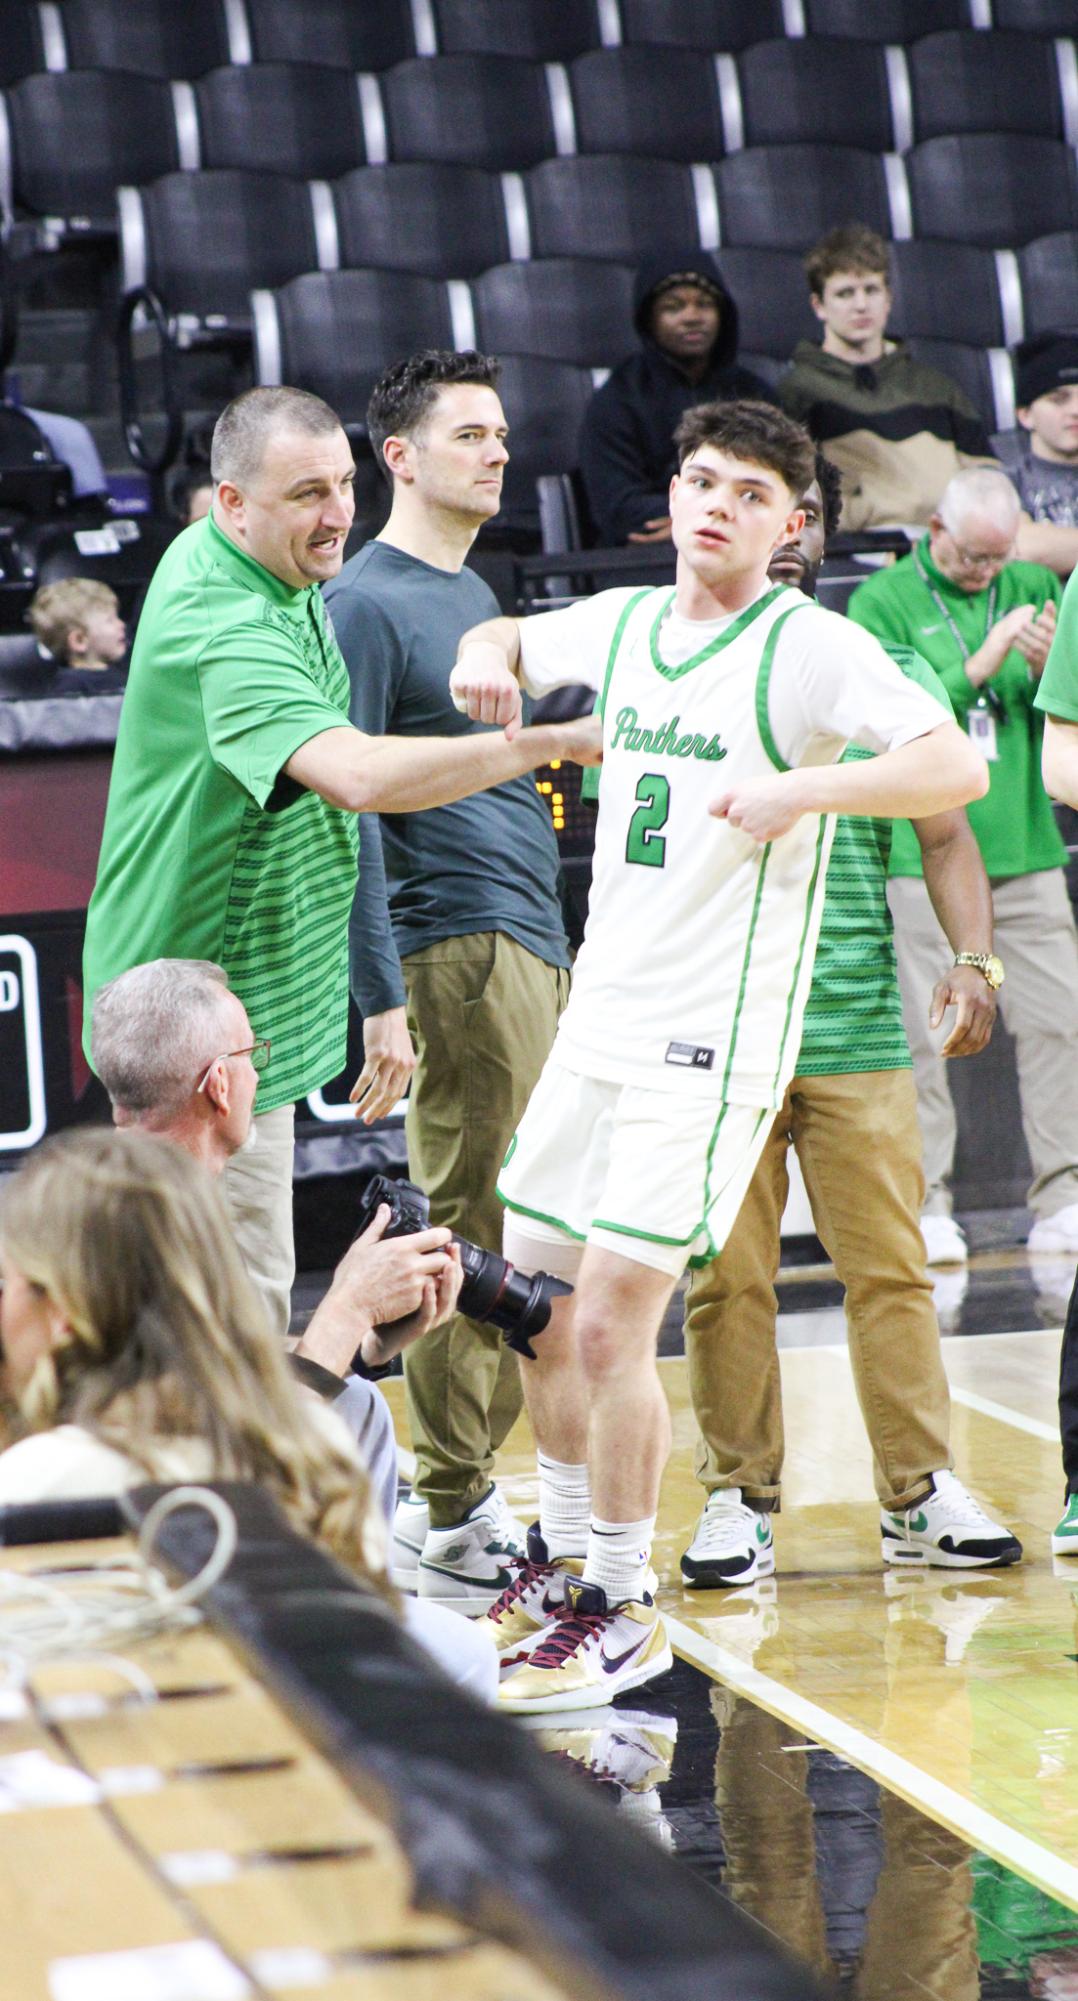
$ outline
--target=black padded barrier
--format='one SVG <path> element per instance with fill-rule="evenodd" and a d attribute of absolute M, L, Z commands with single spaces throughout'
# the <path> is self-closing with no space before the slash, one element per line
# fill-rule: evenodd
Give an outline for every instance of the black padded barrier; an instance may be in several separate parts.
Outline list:
<path fill-rule="evenodd" d="M 210 1620 L 359 1797 L 388 1821 L 412 1863 L 419 1907 L 443 1911 L 519 1951 L 582 2001 L 797 2001 L 822 2001 L 823 1991 L 810 1975 L 782 1956 L 750 1921 L 639 1832 L 621 1825 L 604 1801 L 539 1750 L 525 1730 L 472 1701 L 441 1676 L 381 1604 L 328 1555 L 291 1529 L 272 1500 L 251 1485 L 213 1482 L 235 1511 L 240 1541 L 229 1571 L 203 1602 Z M 159 1557 L 186 1578 L 198 1572 L 211 1553 L 216 1531 L 204 1510 L 181 1508 L 163 1524 L 157 1544 Z M 146 1485 L 125 1496 L 123 1506 L 136 1527 L 165 1488 Z"/>

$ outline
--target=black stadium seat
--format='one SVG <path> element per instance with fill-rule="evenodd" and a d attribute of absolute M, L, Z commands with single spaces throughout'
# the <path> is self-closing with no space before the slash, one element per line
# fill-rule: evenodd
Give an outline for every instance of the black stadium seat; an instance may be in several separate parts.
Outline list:
<path fill-rule="evenodd" d="M 584 415 L 595 388 L 589 371 L 554 361 L 508 355 L 503 360 L 499 391 L 509 426 L 509 462 L 505 476 L 503 515 L 515 513 L 534 515 L 536 507 L 534 483 L 538 477 L 574 470 L 578 462 L 579 435 Z"/>
<path fill-rule="evenodd" d="M 659 160 L 593 155 L 546 160 L 524 176 L 534 256 L 582 256 L 634 263 L 671 245 L 697 244 L 702 240 L 693 171 L 685 165 Z M 715 201 L 714 183 L 706 169 L 704 177 L 712 205 Z"/>
<path fill-rule="evenodd" d="M 745 143 L 749 146 L 817 141 L 878 151 L 891 150 L 894 140 L 886 60 L 883 49 L 866 41 L 813 36 L 806 39 L 779 39 L 758 44 L 741 54 L 738 65 Z"/>
<path fill-rule="evenodd" d="M 9 0 L 3 9 L 3 31 L 0 35 L 0 87 L 46 68 L 46 60 L 39 7 L 30 0 Z"/>
<path fill-rule="evenodd" d="M 1060 35 L 1078 35 L 1078 0 L 993 0 L 993 24 L 999 28 L 1011 28 L 1033 33 Z"/>
<path fill-rule="evenodd" d="M 273 292 L 259 292 L 252 302 L 257 379 L 261 382 L 287 382 L 323 396 L 348 424 L 363 422 L 372 385 L 388 365 L 402 355 L 426 347 L 448 348 L 455 345 L 447 287 L 430 279 L 398 272 L 342 270 L 328 273 L 308 272 Z"/>
<path fill-rule="evenodd" d="M 1073 152 L 1059 141 L 1018 134 L 970 134 L 929 139 L 906 155 L 916 234 L 999 247 L 1017 247 L 1047 233 L 1078 227 L 1078 173 Z"/>
<path fill-rule="evenodd" d="M 277 63 L 217 69 L 194 84 L 204 168 L 240 168 L 284 173 L 303 178 L 334 178 L 365 162 L 366 153 L 356 78 L 343 70 L 322 65 Z"/>
<path fill-rule="evenodd" d="M 800 255 L 794 251 L 758 249 L 754 247 L 724 246 L 715 253 L 725 282 L 738 307 L 741 356 L 768 357 L 786 363 L 798 339 L 819 339 L 820 328 L 809 303 L 808 289 Z"/>
<path fill-rule="evenodd" d="M 983 32 L 971 31 L 931 34 L 908 50 L 908 61 L 912 92 L 914 136 L 918 141 L 943 134 L 972 133 L 1028 133 L 1056 139 L 1065 136 L 1055 49 L 1048 39 L 1015 32 Z"/>
<path fill-rule="evenodd" d="M 485 0 L 433 0 L 438 52 L 449 54 L 484 53 L 543 61 L 566 61 L 600 44 L 601 38 L 596 0 L 560 0 L 553 6 L 546 0 Z"/>
<path fill-rule="evenodd" d="M 714 65 L 690 50 L 629 47 L 597 50 L 577 59 L 569 70 L 578 146 L 581 153 L 627 153 L 690 162 L 718 159 L 726 148 Z"/>
<path fill-rule="evenodd" d="M 906 43 L 937 30 L 968 27 L 970 23 L 969 0 L 805 0 L 808 33 L 857 37 L 883 43 Z"/>
<path fill-rule="evenodd" d="M 1018 254 L 1027 336 L 1057 330 L 1078 331 L 1078 232 L 1072 231 L 1046 235 L 1026 245 Z"/>
<path fill-rule="evenodd" d="M 884 163 L 878 155 L 852 148 L 832 148 L 816 145 L 793 145 L 749 149 L 727 157 L 715 167 L 723 242 L 802 250 L 838 222 L 855 219 L 888 236 L 891 226 Z"/>
<path fill-rule="evenodd" d="M 711 52 L 736 51 L 756 41 L 784 33 L 782 0 L 754 0 L 750 6 L 743 0 L 621 0 L 621 21 L 625 44 L 664 45 L 698 49 Z"/>
<path fill-rule="evenodd" d="M 471 55 L 418 59 L 397 65 L 381 79 L 391 159 L 452 161 L 500 170 L 526 168 L 557 150 L 545 68 L 521 59 Z"/>
<path fill-rule="evenodd" d="M 341 265 L 395 268 L 437 278 L 469 278 L 488 266 L 507 260 L 511 253 L 500 177 L 476 168 L 452 164 L 415 162 L 363 167 L 337 180 L 334 189 Z"/>
<path fill-rule="evenodd" d="M 223 0 L 158 0 L 63 0 L 61 16 L 70 69 L 104 68 L 125 70 L 165 78 L 191 79 L 232 59 Z"/>
<path fill-rule="evenodd" d="M 1001 401 L 997 394 L 991 358 L 983 347 L 936 339 L 916 337 L 910 340 L 911 350 L 917 358 L 940 370 L 956 382 L 978 409 L 989 433 L 1013 425 L 1013 386 L 1008 355 L 1000 354 L 1008 383 L 1007 400 Z"/>
<path fill-rule="evenodd" d="M 990 250 L 963 243 L 922 240 L 893 244 L 891 253 L 894 306 L 890 324 L 897 335 L 939 339 L 977 346 L 999 346 L 1006 341 L 995 260 Z"/>
<path fill-rule="evenodd" d="M 21 80 L 5 93 L 16 210 L 110 232 L 115 232 L 115 189 L 121 181 L 147 181 L 180 166 L 178 140 L 170 85 L 156 78 L 119 72 L 87 70 L 41 74 Z"/>
<path fill-rule="evenodd" d="M 632 322 L 633 272 L 618 264 L 558 259 L 505 264 L 487 271 L 472 285 L 479 347 L 501 354 L 533 355 L 591 368 L 613 366 L 637 345 Z"/>
<path fill-rule="evenodd" d="M 251 290 L 281 284 L 296 274 L 317 268 L 318 249 L 309 189 L 305 183 L 282 176 L 223 169 L 167 175 L 140 189 L 122 189 L 120 207 L 125 291 L 146 283 L 161 299 L 170 315 L 185 314 L 202 321 L 211 315 L 241 327 L 249 324 Z"/>
<path fill-rule="evenodd" d="M 315 62 L 351 71 L 380 71 L 417 54 L 408 0 L 379 0 L 377 5 L 357 4 L 357 0 L 244 0 L 254 62 Z"/>

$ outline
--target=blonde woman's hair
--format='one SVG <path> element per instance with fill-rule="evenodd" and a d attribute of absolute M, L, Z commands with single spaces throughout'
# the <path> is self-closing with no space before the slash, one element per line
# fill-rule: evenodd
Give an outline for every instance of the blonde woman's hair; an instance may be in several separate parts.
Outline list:
<path fill-rule="evenodd" d="M 61 580 L 43 587 L 35 595 L 29 607 L 28 617 L 39 643 L 57 659 L 66 659 L 68 636 L 72 628 L 83 628 L 87 618 L 95 612 L 115 612 L 119 606 L 115 591 L 98 580 L 74 577 Z"/>
<path fill-rule="evenodd" d="M 249 1480 L 267 1487 L 297 1526 L 323 1540 L 342 1561 L 390 1595 L 384 1574 L 372 1575 L 363 1548 L 370 1487 L 361 1465 L 323 1436 L 297 1387 L 239 1258 L 217 1183 L 174 1143 L 139 1130 L 86 1129 L 47 1140 L 8 1182 L 0 1211 L 0 1238 L 6 1259 L 61 1311 L 71 1333 L 37 1368 L 19 1401 L 24 1422 L 37 1431 L 67 1422 L 81 1426 L 138 1464 L 150 1479 L 163 1477 L 160 1450 L 165 1442 L 192 1436 L 209 1446 L 214 1477 Z"/>

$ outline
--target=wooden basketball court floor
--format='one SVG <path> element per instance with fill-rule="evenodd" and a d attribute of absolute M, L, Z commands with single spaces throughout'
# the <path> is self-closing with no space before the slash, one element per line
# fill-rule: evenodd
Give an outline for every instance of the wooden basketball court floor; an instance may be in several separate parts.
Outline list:
<path fill-rule="evenodd" d="M 952 1441 L 958 1475 L 1024 1541 L 1024 1562 L 999 1572 L 889 1571 L 883 1566 L 869 1454 L 848 1364 L 840 1295 L 828 1267 L 791 1274 L 781 1286 L 780 1339 L 787 1449 L 782 1513 L 775 1520 L 776 1576 L 742 1592 L 685 1592 L 677 1563 L 703 1502 L 692 1472 L 694 1427 L 682 1354 L 666 1354 L 660 1365 L 674 1421 L 674 1450 L 664 1483 L 656 1552 L 661 1604 L 678 1657 L 880 1782 L 881 1786 L 1073 1911 L 1078 1911 L 1078 1561 L 1052 1557 L 1049 1538 L 1063 1502 L 1056 1403 L 1060 1328 L 1072 1268 L 1051 1259 L 1028 1263 L 1023 1251 L 996 1250 L 973 1257 L 966 1285 L 952 1273 L 940 1278 L 938 1300 L 952 1400 Z M 508 1498 L 525 1521 L 535 1516 L 536 1486 L 530 1433 L 523 1418 L 508 1440 L 498 1468 Z M 399 1384 L 390 1385 L 400 1437 L 407 1436 Z"/>

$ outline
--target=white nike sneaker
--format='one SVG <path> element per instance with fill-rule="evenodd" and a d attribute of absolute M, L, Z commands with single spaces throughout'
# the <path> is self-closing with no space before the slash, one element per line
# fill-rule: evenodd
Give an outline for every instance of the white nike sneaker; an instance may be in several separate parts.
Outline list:
<path fill-rule="evenodd" d="M 1023 1546 L 1008 1530 L 992 1520 L 950 1471 L 940 1470 L 932 1475 L 933 1491 L 914 1506 L 898 1512 L 880 1510 L 882 1559 L 889 1564 L 922 1565 L 970 1569 L 1007 1566 L 1020 1560 Z"/>
<path fill-rule="evenodd" d="M 418 1597 L 475 1617 L 486 1612 L 514 1581 L 517 1560 L 525 1555 L 525 1532 L 495 1485 L 460 1523 L 446 1529 L 428 1529 L 418 1567 Z"/>
<path fill-rule="evenodd" d="M 671 1668 L 674 1660 L 663 1622 L 650 1598 L 609 1609 L 601 1587 L 566 1577 L 566 1613 L 539 1642 L 525 1663 L 499 1685 L 497 1707 L 510 1713 L 531 1714 L 607 1706 L 618 1693 L 654 1679 Z"/>
<path fill-rule="evenodd" d="M 681 1558 L 681 1577 L 687 1589 L 709 1589 L 740 1587 L 772 1574 L 775 1566 L 773 1539 L 769 1514 L 758 1511 L 742 1501 L 741 1488 L 734 1487 L 711 1492 L 689 1546 Z"/>
<path fill-rule="evenodd" d="M 413 1592 L 417 1590 L 418 1566 L 430 1525 L 428 1504 L 416 1494 L 408 1493 L 399 1500 L 393 1520 L 390 1559 L 390 1574 L 393 1583 L 399 1590 Z"/>

